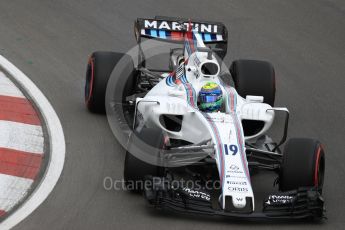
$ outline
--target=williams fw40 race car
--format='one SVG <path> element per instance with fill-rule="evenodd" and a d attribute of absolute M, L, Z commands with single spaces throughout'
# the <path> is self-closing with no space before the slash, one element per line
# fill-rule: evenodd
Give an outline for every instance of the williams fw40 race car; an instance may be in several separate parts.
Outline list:
<path fill-rule="evenodd" d="M 295 219 L 309 218 L 319 219 L 324 217 L 324 203 L 322 192 L 325 168 L 325 155 L 321 143 L 317 140 L 305 138 L 292 138 L 286 141 L 289 117 L 289 111 L 285 108 L 274 106 L 275 96 L 275 73 L 271 64 L 265 61 L 247 60 L 234 60 L 229 69 L 222 63 L 227 51 L 227 29 L 222 23 L 163 17 L 156 17 L 152 19 L 137 19 L 134 27 L 138 51 L 135 58 L 125 54 L 113 52 L 96 52 L 91 55 L 88 63 L 85 88 L 85 99 L 87 107 L 91 112 L 102 113 L 106 111 L 110 125 L 116 137 L 126 148 L 124 168 L 124 178 L 128 189 L 143 193 L 149 204 L 160 209 L 170 209 L 178 212 L 248 218 Z M 144 40 L 159 43 L 174 44 L 167 54 L 170 68 L 164 69 L 149 68 Z M 256 173 L 261 170 L 274 172 L 276 176 L 272 180 L 273 186 L 266 192 L 258 191 L 254 188 Z M 278 114 L 284 121 L 282 137 L 275 141 L 267 134 Z"/>

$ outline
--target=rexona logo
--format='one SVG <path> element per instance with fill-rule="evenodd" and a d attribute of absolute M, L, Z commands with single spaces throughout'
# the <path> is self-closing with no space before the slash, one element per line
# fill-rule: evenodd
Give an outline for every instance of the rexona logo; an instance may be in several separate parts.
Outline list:
<path fill-rule="evenodd" d="M 158 29 L 163 30 L 182 31 L 182 29 L 183 29 L 180 23 L 171 21 L 165 21 L 147 20 L 147 18 L 144 22 L 144 28 L 147 29 Z M 193 30 L 198 32 L 205 33 L 218 33 L 218 26 L 216 25 L 201 23 L 191 23 L 192 27 Z M 187 28 L 188 28 L 189 24 L 188 22 L 182 24 Z"/>

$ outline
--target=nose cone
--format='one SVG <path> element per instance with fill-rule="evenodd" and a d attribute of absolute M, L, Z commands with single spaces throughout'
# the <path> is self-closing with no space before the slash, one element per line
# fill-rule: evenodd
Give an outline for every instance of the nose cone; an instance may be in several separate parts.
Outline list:
<path fill-rule="evenodd" d="M 245 207 L 246 207 L 246 199 L 245 197 L 237 196 L 233 196 L 232 199 L 233 206 L 236 208 L 241 209 Z"/>

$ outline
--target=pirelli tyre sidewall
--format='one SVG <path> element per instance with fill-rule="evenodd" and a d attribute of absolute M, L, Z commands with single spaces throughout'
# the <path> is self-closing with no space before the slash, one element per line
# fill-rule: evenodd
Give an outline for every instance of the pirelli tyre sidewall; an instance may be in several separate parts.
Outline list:
<path fill-rule="evenodd" d="M 325 169 L 325 155 L 324 150 L 321 144 L 318 140 L 305 138 L 292 138 L 286 143 L 283 154 L 283 158 L 280 171 L 279 183 L 279 187 L 281 191 L 285 191 L 297 189 L 301 187 L 315 187 L 322 191 Z"/>

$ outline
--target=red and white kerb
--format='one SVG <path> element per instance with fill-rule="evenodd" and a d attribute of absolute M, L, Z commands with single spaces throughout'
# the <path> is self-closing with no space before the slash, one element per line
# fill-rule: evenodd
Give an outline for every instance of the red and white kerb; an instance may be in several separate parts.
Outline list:
<path fill-rule="evenodd" d="M 17 204 L 24 199 L 29 192 L 33 183 L 37 178 L 40 171 L 44 153 L 44 140 L 41 122 L 37 113 L 31 103 L 15 85 L 10 79 L 6 77 L 4 73 L 0 72 L 0 217 L 3 216 L 13 208 Z"/>

